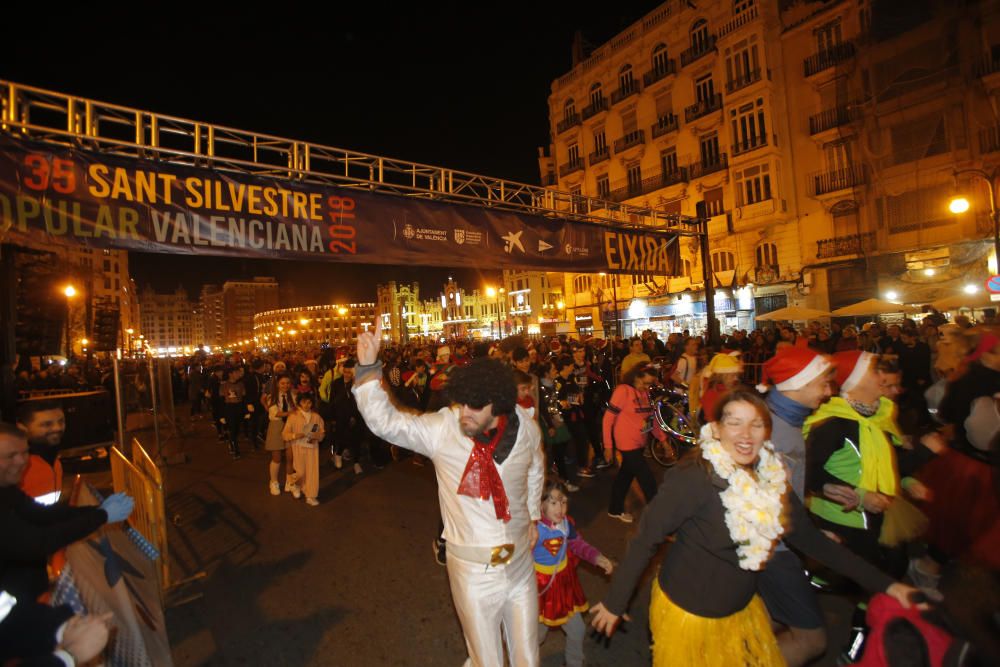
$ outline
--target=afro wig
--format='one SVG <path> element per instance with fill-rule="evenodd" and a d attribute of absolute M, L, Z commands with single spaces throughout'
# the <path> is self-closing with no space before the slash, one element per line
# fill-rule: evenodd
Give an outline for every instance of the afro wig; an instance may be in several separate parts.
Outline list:
<path fill-rule="evenodd" d="M 467 365 L 456 368 L 450 371 L 446 390 L 448 399 L 453 402 L 479 409 L 491 403 L 494 416 L 513 412 L 516 403 L 517 389 L 512 369 L 499 360 L 487 358 L 477 358 Z"/>

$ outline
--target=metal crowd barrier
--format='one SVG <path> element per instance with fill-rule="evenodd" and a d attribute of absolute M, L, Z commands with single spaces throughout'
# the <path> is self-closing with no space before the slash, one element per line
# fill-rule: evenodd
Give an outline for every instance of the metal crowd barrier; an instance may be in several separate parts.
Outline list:
<path fill-rule="evenodd" d="M 111 448 L 111 468 L 115 492 L 125 492 L 135 499 L 135 507 L 128 522 L 144 539 L 158 551 L 158 570 L 161 594 L 172 586 L 167 539 L 167 528 L 165 512 L 165 502 L 162 476 L 159 469 L 136 438 L 131 442 L 133 455 L 131 461 L 116 447 Z"/>

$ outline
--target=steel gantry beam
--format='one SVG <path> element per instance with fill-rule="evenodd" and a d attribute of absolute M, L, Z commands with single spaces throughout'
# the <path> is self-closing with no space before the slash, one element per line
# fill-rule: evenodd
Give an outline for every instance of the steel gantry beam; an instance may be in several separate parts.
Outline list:
<path fill-rule="evenodd" d="M 637 228 L 686 236 L 701 236 L 706 232 L 702 221 L 693 218 L 512 181 L 487 176 L 201 122 L 88 99 L 0 80 L 0 130 L 36 139 L 117 155 L 328 185 L 498 209 L 623 228 Z"/>

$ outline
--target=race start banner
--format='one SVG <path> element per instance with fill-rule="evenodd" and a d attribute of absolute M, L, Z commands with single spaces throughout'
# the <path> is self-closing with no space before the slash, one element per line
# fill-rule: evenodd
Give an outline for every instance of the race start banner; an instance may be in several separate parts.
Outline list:
<path fill-rule="evenodd" d="M 677 236 L 669 233 L 618 230 L 598 225 L 465 205 L 202 168 L 87 151 L 0 135 L 0 240 L 35 244 L 53 242 L 161 253 L 219 255 L 255 258 L 455 267 L 516 268 L 557 271 L 629 273 L 675 276 L 680 272 Z"/>

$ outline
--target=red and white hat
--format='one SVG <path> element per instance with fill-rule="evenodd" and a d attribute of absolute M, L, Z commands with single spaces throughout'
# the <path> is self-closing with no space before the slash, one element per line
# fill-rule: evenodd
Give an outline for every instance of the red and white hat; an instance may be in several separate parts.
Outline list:
<path fill-rule="evenodd" d="M 770 380 L 780 392 L 800 389 L 816 378 L 829 370 L 832 365 L 831 360 L 826 356 L 808 348 L 789 346 L 780 349 L 774 356 L 763 364 L 761 381 L 762 385 Z"/>
<path fill-rule="evenodd" d="M 871 366 L 871 362 L 874 357 L 871 353 L 855 350 L 839 352 L 833 355 L 833 361 L 837 366 L 836 379 L 841 391 L 849 391 L 855 387 Z"/>

